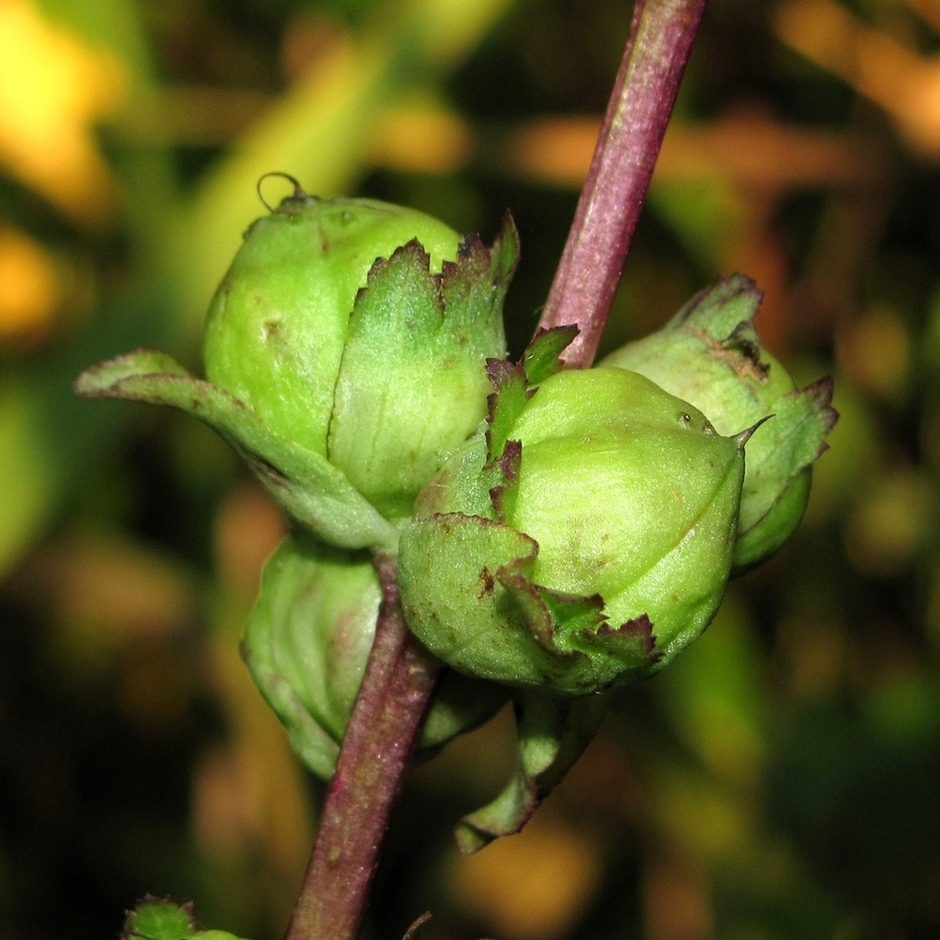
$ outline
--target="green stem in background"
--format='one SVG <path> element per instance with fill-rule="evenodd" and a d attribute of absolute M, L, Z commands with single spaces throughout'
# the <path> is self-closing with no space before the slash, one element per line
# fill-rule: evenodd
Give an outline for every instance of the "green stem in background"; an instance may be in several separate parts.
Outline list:
<path fill-rule="evenodd" d="M 353 940 L 358 935 L 390 814 L 435 687 L 441 664 L 408 632 L 399 601 L 396 558 L 377 553 L 375 561 L 383 592 L 374 644 L 322 812 L 317 840 L 305 875 L 301 894 L 288 928 L 287 940 Z"/>
<path fill-rule="evenodd" d="M 630 34 L 577 211 L 538 327 L 545 329 L 574 323 L 581 331 L 563 355 L 567 365 L 584 368 L 592 364 L 602 336 L 688 57 L 705 5 L 705 0 L 637 0 Z"/>

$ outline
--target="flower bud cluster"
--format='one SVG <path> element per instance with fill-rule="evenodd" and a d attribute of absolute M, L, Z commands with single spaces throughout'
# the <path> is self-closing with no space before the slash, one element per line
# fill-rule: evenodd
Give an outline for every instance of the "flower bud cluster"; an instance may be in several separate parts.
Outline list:
<path fill-rule="evenodd" d="M 509 217 L 491 249 L 421 214 L 375 201 L 312 198 L 298 190 L 250 228 L 209 309 L 204 349 L 207 380 L 197 379 L 164 354 L 142 351 L 101 364 L 79 378 L 79 393 L 171 404 L 205 420 L 233 445 L 293 520 L 295 532 L 269 561 L 243 647 L 255 682 L 286 726 L 296 751 L 316 774 L 331 775 L 376 629 L 382 590 L 369 555 L 397 556 L 402 607 L 409 628 L 450 669 L 426 721 L 421 745 L 431 749 L 486 718 L 511 695 L 520 725 L 520 768 L 506 794 L 467 821 L 468 845 L 517 829 L 540 796 L 557 781 L 598 726 L 607 691 L 660 670 L 706 628 L 719 606 L 728 578 L 774 551 L 794 528 L 805 505 L 811 468 L 835 419 L 828 379 L 798 390 L 783 368 L 761 349 L 752 321 L 761 295 L 739 275 L 696 297 L 663 331 L 618 351 L 592 370 L 563 370 L 560 356 L 577 331 L 567 326 L 538 334 L 519 363 L 507 361 L 501 308 L 518 258 L 518 237 Z"/>

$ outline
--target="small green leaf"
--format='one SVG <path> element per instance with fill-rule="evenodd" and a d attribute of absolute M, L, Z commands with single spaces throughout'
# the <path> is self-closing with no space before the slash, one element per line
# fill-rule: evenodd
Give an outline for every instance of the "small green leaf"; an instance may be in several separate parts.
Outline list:
<path fill-rule="evenodd" d="M 473 854 L 497 837 L 515 834 L 521 830 L 539 804 L 564 777 L 596 734 L 605 714 L 609 698 L 609 693 L 600 693 L 576 700 L 561 700 L 536 692 L 528 692 L 518 696 L 515 701 L 518 739 L 516 770 L 506 787 L 490 804 L 464 817 L 456 827 L 455 836 L 459 847 L 464 854 Z"/>
<path fill-rule="evenodd" d="M 547 330 L 539 330 L 525 351 L 523 358 L 523 363 L 529 386 L 536 386 L 561 369 L 560 355 L 574 339 L 579 331 L 575 325 L 555 327 Z"/>
<path fill-rule="evenodd" d="M 323 457 L 273 432 L 244 402 L 207 381 L 197 379 L 166 354 L 138 350 L 87 370 L 76 382 L 76 392 L 86 397 L 106 397 L 173 406 L 198 418 L 223 436 L 244 458 L 266 488 L 293 518 L 325 541 L 342 548 L 384 547 L 395 548 L 398 531 L 371 506 L 340 471 Z"/>

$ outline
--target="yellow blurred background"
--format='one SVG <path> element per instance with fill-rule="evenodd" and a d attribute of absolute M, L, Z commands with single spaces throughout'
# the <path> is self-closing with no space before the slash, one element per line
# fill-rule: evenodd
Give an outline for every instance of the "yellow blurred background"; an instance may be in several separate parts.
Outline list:
<path fill-rule="evenodd" d="M 306 859 L 322 790 L 301 769 L 238 658 L 238 640 L 264 562 L 285 524 L 219 441 L 183 417 L 128 405 L 75 401 L 70 383 L 86 365 L 138 346 L 160 346 L 198 370 L 200 318 L 249 221 L 264 212 L 255 183 L 268 170 L 293 173 L 310 193 L 369 195 L 415 206 L 490 240 L 508 207 L 520 226 L 523 261 L 507 302 L 515 351 L 533 330 L 567 231 L 629 25 L 631 5 L 602 0 L 0 0 L 0 940 L 115 937 L 125 909 L 146 892 L 194 901 L 202 922 L 262 940 L 282 935 Z M 776 558 L 733 584 L 720 616 L 702 639 L 662 676 L 621 694 L 597 742 L 523 833 L 461 860 L 449 835 L 453 821 L 497 792 L 512 757 L 512 723 L 505 713 L 414 772 L 393 827 L 365 936 L 398 938 L 424 909 L 434 912 L 422 938 L 717 940 L 915 940 L 940 933 L 940 7 L 936 0 L 711 0 L 614 311 L 607 347 L 654 328 L 717 275 L 743 270 L 767 293 L 757 327 L 799 379 L 833 372 L 841 420 L 819 465 L 807 520 Z"/>

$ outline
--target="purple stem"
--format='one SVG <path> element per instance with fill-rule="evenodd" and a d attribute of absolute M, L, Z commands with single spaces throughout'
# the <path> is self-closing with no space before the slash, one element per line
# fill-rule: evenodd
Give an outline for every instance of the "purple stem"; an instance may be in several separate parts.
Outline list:
<path fill-rule="evenodd" d="M 585 368 L 592 364 L 603 333 L 688 57 L 705 5 L 705 0 L 637 0 L 631 31 L 566 246 L 538 326 L 543 329 L 575 323 L 581 331 L 562 356 L 569 366 Z"/>
<path fill-rule="evenodd" d="M 400 607 L 396 558 L 377 554 L 375 561 L 383 592 L 374 644 L 326 797 L 316 842 L 305 876 L 301 893 L 287 932 L 287 940 L 354 940 L 359 932 L 390 814 L 435 686 L 441 664 L 416 641 L 407 629 Z"/>

